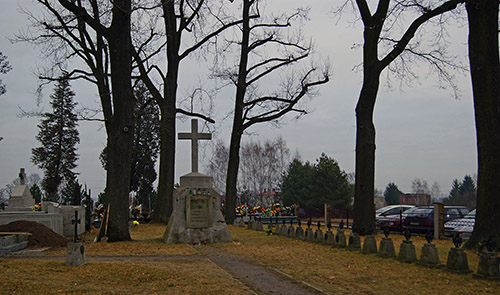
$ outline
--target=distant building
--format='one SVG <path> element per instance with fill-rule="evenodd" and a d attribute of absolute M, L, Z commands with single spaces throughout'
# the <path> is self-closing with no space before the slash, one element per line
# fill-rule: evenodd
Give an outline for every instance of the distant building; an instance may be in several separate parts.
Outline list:
<path fill-rule="evenodd" d="M 427 194 L 400 194 L 400 204 L 403 205 L 426 206 L 431 205 L 431 195 Z"/>

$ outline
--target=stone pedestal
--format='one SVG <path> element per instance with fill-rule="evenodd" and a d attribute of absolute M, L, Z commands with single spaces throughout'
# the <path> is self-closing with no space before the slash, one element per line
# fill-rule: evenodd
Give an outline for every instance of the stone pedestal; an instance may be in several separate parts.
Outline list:
<path fill-rule="evenodd" d="M 230 242 L 232 239 L 224 219 L 220 210 L 220 195 L 217 190 L 212 187 L 212 178 L 199 173 L 193 172 L 180 178 L 181 187 L 175 192 L 174 206 L 172 214 L 163 237 L 163 241 L 168 244 L 179 243 L 197 244 L 202 243 L 207 243 Z"/>
<path fill-rule="evenodd" d="M 297 227 L 295 231 L 295 238 L 300 240 L 304 240 L 305 238 L 304 231 L 302 227 Z"/>
<path fill-rule="evenodd" d="M 347 248 L 350 251 L 360 251 L 361 249 L 361 243 L 359 234 L 352 232 L 349 236 L 349 242 Z"/>
<path fill-rule="evenodd" d="M 288 227 L 286 225 L 282 225 L 280 229 L 279 234 L 281 236 L 287 236 L 288 234 Z"/>
<path fill-rule="evenodd" d="M 80 266 L 86 263 L 85 260 L 85 253 L 84 244 L 82 243 L 69 243 L 67 246 L 66 266 Z"/>
<path fill-rule="evenodd" d="M 464 250 L 465 249 L 457 248 L 451 248 L 448 254 L 446 266 L 446 270 L 459 273 L 468 273 L 472 271 L 469 268 L 467 256 Z"/>
<path fill-rule="evenodd" d="M 335 242 L 336 247 L 341 248 L 345 248 L 347 247 L 346 238 L 344 232 L 344 230 L 340 229 L 339 228 L 335 237 L 336 244 Z"/>
<path fill-rule="evenodd" d="M 293 226 L 291 224 L 288 228 L 288 230 L 287 237 L 292 238 L 296 237 L 295 236 L 295 230 Z"/>
<path fill-rule="evenodd" d="M 315 241 L 319 243 L 323 243 L 324 242 L 324 238 L 323 233 L 321 229 L 317 229 L 314 234 L 315 238 Z"/>
<path fill-rule="evenodd" d="M 444 265 L 440 264 L 440 263 L 437 249 L 434 244 L 430 243 L 426 243 L 422 248 L 419 264 L 422 265 L 430 267 L 441 267 Z"/>
<path fill-rule="evenodd" d="M 383 258 L 392 258 L 396 257 L 395 253 L 394 246 L 392 239 L 387 237 L 383 237 L 380 243 L 379 251 L 378 255 Z"/>
<path fill-rule="evenodd" d="M 335 238 L 334 233 L 330 230 L 329 230 L 325 232 L 324 238 L 324 242 L 329 245 L 332 245 L 332 247 L 335 243 Z"/>
<path fill-rule="evenodd" d="M 245 224 L 243 218 L 241 218 L 238 223 L 238 226 L 241 227 L 245 227 Z"/>
<path fill-rule="evenodd" d="M 314 233 L 312 229 L 311 228 L 307 228 L 305 232 L 305 240 L 310 241 L 308 242 L 312 242 L 316 241 L 314 239 Z"/>
<path fill-rule="evenodd" d="M 378 253 L 377 244 L 375 239 L 373 235 L 368 235 L 364 237 L 363 247 L 361 251 L 364 254 L 374 254 Z"/>
<path fill-rule="evenodd" d="M 255 225 L 255 230 L 258 231 L 264 231 L 264 229 L 263 225 L 261 221 L 258 221 L 254 223 Z"/>
<path fill-rule="evenodd" d="M 247 229 L 252 229 L 253 223 L 254 221 L 251 219 L 250 219 L 247 224 Z"/>
<path fill-rule="evenodd" d="M 417 261 L 416 252 L 414 244 L 410 241 L 403 241 L 400 246 L 400 252 L 399 250 L 398 260 L 405 262 L 411 263 Z"/>
<path fill-rule="evenodd" d="M 477 274 L 475 274 L 476 277 L 488 279 L 493 280 L 500 280 L 500 274 L 499 265 L 500 259 L 497 253 L 495 252 L 484 251 L 479 253 L 479 261 Z"/>

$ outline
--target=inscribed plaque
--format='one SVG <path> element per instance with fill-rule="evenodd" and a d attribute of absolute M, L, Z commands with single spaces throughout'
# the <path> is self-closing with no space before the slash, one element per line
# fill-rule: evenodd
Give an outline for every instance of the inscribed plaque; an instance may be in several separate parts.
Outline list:
<path fill-rule="evenodd" d="M 210 196 L 196 195 L 198 196 L 186 196 L 186 218 L 187 228 L 207 228 L 212 226 L 212 202 Z"/>

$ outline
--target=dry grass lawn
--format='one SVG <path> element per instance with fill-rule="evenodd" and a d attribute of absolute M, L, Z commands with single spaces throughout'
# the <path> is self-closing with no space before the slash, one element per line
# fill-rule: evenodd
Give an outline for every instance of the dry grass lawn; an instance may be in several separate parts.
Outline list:
<path fill-rule="evenodd" d="M 400 262 L 394 259 L 386 259 L 322 245 L 300 241 L 278 236 L 267 236 L 263 233 L 233 226 L 228 226 L 235 242 L 212 245 L 224 249 L 228 252 L 244 256 L 252 261 L 269 266 L 292 277 L 293 279 L 306 282 L 330 294 L 500 294 L 500 281 L 487 281 L 473 278 L 472 274 L 462 275 Z M 57 294 L 62 293 L 91 294 L 247 294 L 251 293 L 247 288 L 236 281 L 228 278 L 228 274 L 218 266 L 205 259 L 187 260 L 156 260 L 152 257 L 145 260 L 112 260 L 107 258 L 90 261 L 82 267 L 65 267 L 65 261 L 49 257 L 65 255 L 65 249 L 54 249 L 43 252 L 44 260 L 0 259 L 0 283 L 3 294 Z M 140 225 L 131 232 L 133 242 L 105 243 L 92 243 L 95 233 L 84 235 L 87 256 L 128 255 L 140 256 L 149 255 L 199 255 L 195 248 L 188 245 L 166 245 L 160 241 L 165 229 L 164 225 Z M 442 263 L 446 262 L 447 253 L 452 245 L 451 240 L 436 241 Z M 469 251 L 468 257 L 471 270 L 477 271 L 477 254 Z M 413 241 L 420 256 L 420 249 L 425 241 L 423 237 L 414 237 Z M 397 253 L 403 237 L 398 235 L 392 235 Z"/>

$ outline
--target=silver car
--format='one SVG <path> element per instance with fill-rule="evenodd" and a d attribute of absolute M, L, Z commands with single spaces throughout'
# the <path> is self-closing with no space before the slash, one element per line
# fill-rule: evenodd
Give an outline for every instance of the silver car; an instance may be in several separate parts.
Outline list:
<path fill-rule="evenodd" d="M 476 210 L 474 209 L 465 216 L 464 218 L 452 220 L 445 223 L 444 228 L 445 226 L 445 235 L 450 236 L 454 236 L 458 232 L 462 238 L 467 239 L 470 237 L 472 232 L 474 228 L 475 222 Z"/>

